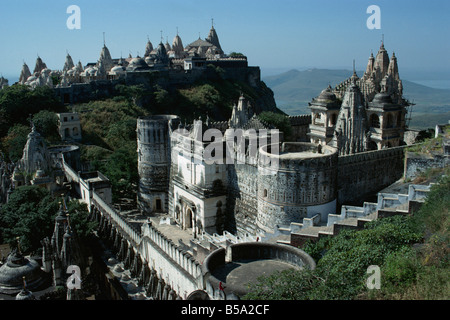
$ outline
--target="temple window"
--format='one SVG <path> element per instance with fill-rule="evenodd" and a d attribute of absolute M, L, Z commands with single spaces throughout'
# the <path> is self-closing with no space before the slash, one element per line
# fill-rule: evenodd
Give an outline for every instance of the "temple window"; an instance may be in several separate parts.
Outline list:
<path fill-rule="evenodd" d="M 370 117 L 370 126 L 374 128 L 380 128 L 380 122 L 379 118 L 376 114 L 372 114 Z"/>

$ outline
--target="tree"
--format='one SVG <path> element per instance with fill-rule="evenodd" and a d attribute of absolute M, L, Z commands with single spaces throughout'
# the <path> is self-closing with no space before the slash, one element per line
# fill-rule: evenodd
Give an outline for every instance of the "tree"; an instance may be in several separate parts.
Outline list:
<path fill-rule="evenodd" d="M 51 236 L 54 226 L 54 219 L 58 212 L 61 200 L 52 197 L 46 189 L 34 185 L 32 186 L 24 186 L 16 188 L 11 195 L 8 203 L 0 208 L 0 234 L 2 242 L 8 243 L 13 247 L 16 245 L 18 236 L 20 239 L 20 245 L 23 252 L 31 253 L 41 248 L 41 240 Z M 70 222 L 74 230 L 80 238 L 86 237 L 96 225 L 86 220 L 88 213 L 86 205 L 75 200 L 68 203 L 68 213 L 70 217 Z"/>
<path fill-rule="evenodd" d="M 108 177 L 112 185 L 112 189 L 113 201 L 117 201 L 120 197 L 129 197 L 133 198 L 136 192 L 136 188 L 139 178 L 137 167 L 138 163 L 137 162 L 136 142 L 124 145 L 116 150 L 103 162 L 97 162 L 93 163 L 97 166 L 95 169 L 100 171 Z"/>
<path fill-rule="evenodd" d="M 24 125 L 28 123 L 30 114 L 35 114 L 42 110 L 57 111 L 65 110 L 62 104 L 57 98 L 51 88 L 45 86 L 32 89 L 24 85 L 14 85 L 1 90 L 0 91 L 0 113 L 2 116 L 2 120 L 0 124 L 0 137 L 5 136 L 8 130 L 8 128 L 15 124 L 19 123 Z"/>
<path fill-rule="evenodd" d="M 32 119 L 37 131 L 49 142 L 59 142 L 61 138 L 58 131 L 58 118 L 55 112 L 50 111 L 46 110 L 41 110 L 32 117 Z"/>
<path fill-rule="evenodd" d="M 10 161 L 15 162 L 22 158 L 23 150 L 25 145 L 27 141 L 27 137 L 31 130 L 30 126 L 26 126 L 21 124 L 17 124 L 9 129 L 7 136 L 2 139 L 3 152 L 7 155 Z"/>
<path fill-rule="evenodd" d="M 266 111 L 259 114 L 258 117 L 265 122 L 273 126 L 278 129 L 282 132 L 284 133 L 285 139 L 289 139 L 289 138 L 292 133 L 292 127 L 289 119 L 286 115 L 273 112 L 269 111 Z"/>

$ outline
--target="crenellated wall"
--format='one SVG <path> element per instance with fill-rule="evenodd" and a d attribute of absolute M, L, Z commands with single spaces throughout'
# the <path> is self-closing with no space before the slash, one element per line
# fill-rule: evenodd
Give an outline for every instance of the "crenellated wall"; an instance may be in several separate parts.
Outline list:
<path fill-rule="evenodd" d="M 364 197 L 375 193 L 400 179 L 403 175 L 404 159 L 404 150 L 406 146 L 397 147 L 373 151 L 363 152 L 350 155 L 339 156 L 338 161 L 338 176 L 337 180 L 338 184 L 338 204 L 351 203 L 361 201 Z"/>
<path fill-rule="evenodd" d="M 291 137 L 291 141 L 298 142 L 309 142 L 311 138 L 307 135 L 309 131 L 309 126 L 311 123 L 311 114 L 306 114 L 308 115 L 290 116 L 289 115 L 289 119 L 291 124 L 292 132 Z"/>

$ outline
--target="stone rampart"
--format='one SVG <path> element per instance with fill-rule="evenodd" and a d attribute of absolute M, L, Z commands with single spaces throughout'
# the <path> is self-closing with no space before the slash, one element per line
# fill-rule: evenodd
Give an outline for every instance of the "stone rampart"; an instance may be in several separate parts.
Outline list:
<path fill-rule="evenodd" d="M 288 225 L 293 222 L 301 222 L 303 218 L 311 218 L 317 214 L 321 214 L 321 220 L 326 221 L 327 215 L 335 212 L 336 188 L 336 179 L 338 156 L 335 148 L 327 146 L 319 146 L 309 143 L 283 143 L 280 154 L 278 155 L 267 152 L 267 146 L 260 148 L 260 160 L 258 166 L 258 213 L 257 224 L 263 231 L 272 232 L 276 225 Z M 264 163 L 263 158 L 270 158 L 269 167 Z M 277 168 L 272 169 L 274 162 L 278 163 Z"/>
<path fill-rule="evenodd" d="M 404 150 L 406 146 L 397 147 L 373 151 L 363 152 L 351 155 L 339 156 L 338 161 L 338 205 L 355 203 L 360 201 L 366 197 L 374 194 L 398 180 L 403 176 L 404 158 Z"/>

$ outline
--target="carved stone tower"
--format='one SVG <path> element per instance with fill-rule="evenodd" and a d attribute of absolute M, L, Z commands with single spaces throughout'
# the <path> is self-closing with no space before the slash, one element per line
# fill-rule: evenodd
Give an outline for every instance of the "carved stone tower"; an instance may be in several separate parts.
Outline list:
<path fill-rule="evenodd" d="M 137 124 L 138 162 L 139 182 L 137 199 L 139 208 L 143 213 L 168 212 L 168 198 L 169 180 L 171 159 L 170 138 L 170 132 L 178 127 L 180 121 L 177 116 L 169 115 L 158 115 L 138 119 Z"/>

